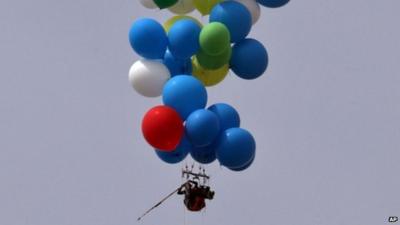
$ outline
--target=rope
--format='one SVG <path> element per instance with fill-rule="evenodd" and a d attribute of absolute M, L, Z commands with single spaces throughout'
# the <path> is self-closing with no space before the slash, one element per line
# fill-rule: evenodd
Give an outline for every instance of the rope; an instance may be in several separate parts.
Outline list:
<path fill-rule="evenodd" d="M 185 205 L 182 206 L 183 212 L 183 224 L 186 225 L 186 210 Z M 182 171 L 184 171 L 187 167 L 188 169 L 188 165 L 187 158 L 185 159 L 185 163 L 184 167 L 182 164 Z M 187 182 L 187 180 L 182 172 L 182 180 L 183 184 L 185 182 Z"/>
<path fill-rule="evenodd" d="M 186 219 L 186 209 L 184 204 L 183 206 L 183 213 L 184 225 L 186 225 L 187 224 Z"/>
<path fill-rule="evenodd" d="M 150 212 L 154 209 L 161 205 L 161 204 L 177 192 L 178 192 L 178 190 L 182 187 L 179 187 L 164 198 L 159 202 L 152 207 L 148 210 L 141 216 L 136 220 L 139 221 Z"/>
<path fill-rule="evenodd" d="M 205 219 L 207 208 L 207 206 L 205 206 L 204 210 L 202 212 L 202 225 L 206 224 L 205 223 Z"/>

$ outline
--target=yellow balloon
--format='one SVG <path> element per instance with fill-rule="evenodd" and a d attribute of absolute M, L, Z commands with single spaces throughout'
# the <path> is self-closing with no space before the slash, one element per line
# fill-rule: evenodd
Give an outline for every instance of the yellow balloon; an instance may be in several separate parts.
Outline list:
<path fill-rule="evenodd" d="M 195 77 L 201 81 L 205 86 L 213 86 L 219 83 L 224 80 L 229 71 L 229 65 L 227 64 L 218 69 L 214 70 L 209 70 L 202 68 L 200 64 L 198 63 L 196 58 L 194 57 L 192 61 L 193 69 L 192 73 L 194 77 Z"/>
<path fill-rule="evenodd" d="M 169 19 L 163 24 L 164 30 L 168 33 L 172 26 L 178 21 L 184 19 L 188 19 L 192 20 L 198 24 L 201 28 L 203 25 L 197 19 L 190 16 L 182 15 L 177 15 L 175 16 L 174 16 Z"/>
<path fill-rule="evenodd" d="M 193 0 L 193 3 L 197 10 L 204 16 L 204 15 L 208 15 L 214 6 L 220 2 L 222 2 L 222 0 Z"/>

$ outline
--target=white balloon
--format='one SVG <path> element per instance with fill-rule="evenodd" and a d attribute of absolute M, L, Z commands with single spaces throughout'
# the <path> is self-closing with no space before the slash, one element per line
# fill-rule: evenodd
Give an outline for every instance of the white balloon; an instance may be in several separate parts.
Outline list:
<path fill-rule="evenodd" d="M 193 0 L 179 0 L 176 4 L 169 8 L 170 11 L 176 14 L 187 14 L 191 12 L 195 9 L 195 7 L 193 3 Z"/>
<path fill-rule="evenodd" d="M 249 11 L 251 13 L 252 19 L 252 24 L 255 24 L 258 20 L 260 16 L 260 5 L 255 1 L 257 0 L 234 0 L 238 2 L 239 2 L 245 6 Z"/>
<path fill-rule="evenodd" d="M 140 94 L 147 97 L 157 97 L 161 95 L 162 91 L 164 85 L 170 77 L 170 73 L 167 67 L 162 63 L 158 61 L 142 59 L 134 63 L 130 69 L 129 74 L 129 80 L 134 89 Z"/>
<path fill-rule="evenodd" d="M 158 7 L 157 6 L 154 1 L 155 0 L 140 0 L 141 4 L 145 7 L 150 9 L 154 9 Z"/>

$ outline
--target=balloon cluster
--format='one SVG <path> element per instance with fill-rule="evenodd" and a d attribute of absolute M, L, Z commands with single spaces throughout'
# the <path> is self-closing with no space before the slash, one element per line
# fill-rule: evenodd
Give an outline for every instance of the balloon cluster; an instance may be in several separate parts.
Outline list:
<path fill-rule="evenodd" d="M 162 96 L 163 104 L 150 109 L 145 115 L 142 122 L 142 131 L 146 140 L 155 150 L 160 159 L 171 164 L 181 162 L 189 153 L 196 162 L 204 164 L 210 164 L 217 159 L 221 164 L 234 171 L 241 171 L 248 168 L 254 160 L 256 146 L 254 138 L 247 130 L 240 128 L 240 118 L 238 112 L 230 105 L 223 103 L 214 104 L 206 108 L 208 98 L 205 86 L 213 86 L 221 82 L 226 76 L 230 69 L 239 77 L 247 80 L 256 79 L 266 71 L 268 64 L 268 54 L 262 43 L 247 36 L 260 15 L 260 5 L 273 8 L 285 5 L 290 0 L 140 0 L 143 6 L 150 8 L 167 8 L 177 15 L 169 19 L 162 25 L 150 18 L 142 18 L 133 23 L 129 33 L 129 40 L 133 50 L 143 58 L 133 64 L 129 73 L 129 80 L 136 91 L 145 97 L 155 97 Z M 209 23 L 203 26 L 197 19 L 186 15 L 196 9 L 204 16 L 209 14 Z"/>

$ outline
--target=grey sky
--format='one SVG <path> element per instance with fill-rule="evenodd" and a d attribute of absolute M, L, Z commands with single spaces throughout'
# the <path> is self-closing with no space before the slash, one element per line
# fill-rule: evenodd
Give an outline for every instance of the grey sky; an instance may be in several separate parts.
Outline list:
<path fill-rule="evenodd" d="M 209 103 L 226 102 L 235 106 L 240 112 L 243 126 L 254 134 L 258 146 L 255 164 L 243 173 L 234 173 L 214 165 L 209 168 L 217 198 L 208 204 L 207 212 L 202 214 L 184 214 L 181 197 L 174 197 L 146 218 L 142 224 L 183 224 L 185 215 L 187 224 L 272 225 L 370 225 L 385 224 L 388 216 L 395 215 L 400 216 L 400 102 L 400 33 L 398 28 L 400 1 L 394 0 L 376 1 L 293 0 L 286 7 L 272 10 L 264 8 L 260 19 L 250 36 L 263 42 L 270 52 L 270 66 L 266 74 L 256 81 L 245 81 L 231 75 L 221 84 L 209 90 Z M 182 182 L 179 176 L 180 166 L 170 166 L 161 162 L 142 138 L 140 131 L 141 116 L 151 107 L 161 103 L 160 99 L 150 99 L 140 96 L 130 87 L 127 76 L 130 65 L 139 58 L 132 51 L 127 40 L 127 32 L 134 19 L 143 16 L 156 18 L 162 23 L 171 13 L 143 9 L 136 0 L 110 1 L 0 0 L 0 225 L 119 225 L 136 224 L 136 217 Z"/>

